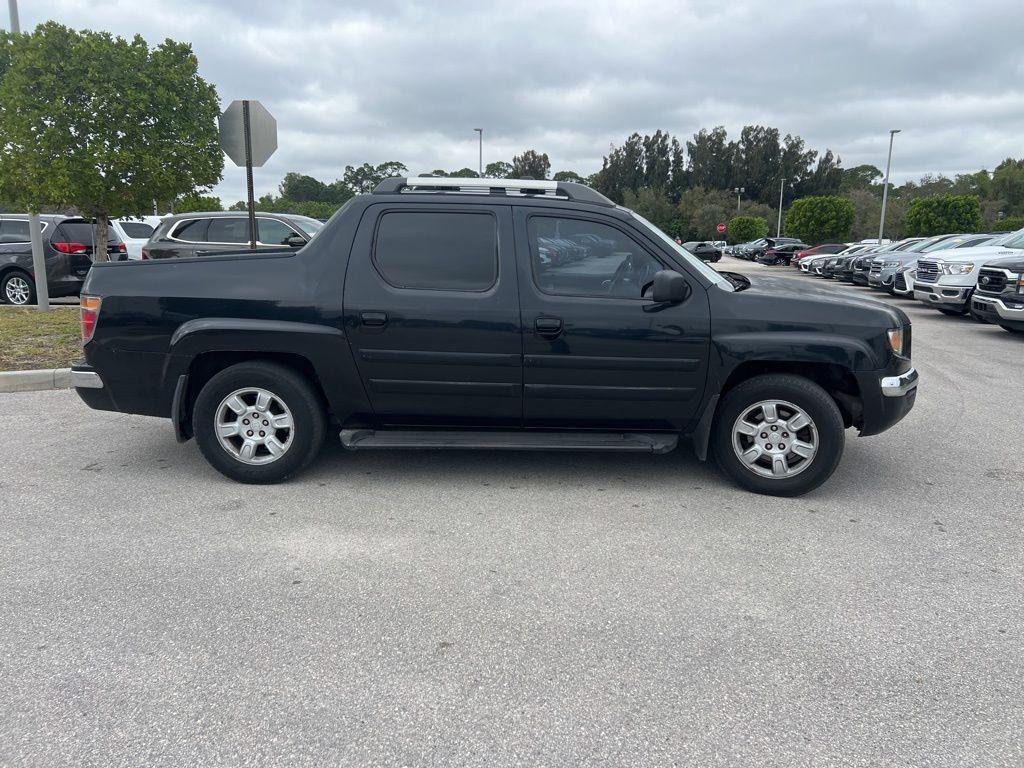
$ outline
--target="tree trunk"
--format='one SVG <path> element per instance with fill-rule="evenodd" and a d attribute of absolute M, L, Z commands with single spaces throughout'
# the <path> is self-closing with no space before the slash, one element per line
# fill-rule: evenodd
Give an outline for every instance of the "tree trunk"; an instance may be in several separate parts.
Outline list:
<path fill-rule="evenodd" d="M 98 262 L 108 261 L 108 239 L 109 219 L 107 213 L 98 213 L 95 218 L 95 231 L 93 261 Z"/>

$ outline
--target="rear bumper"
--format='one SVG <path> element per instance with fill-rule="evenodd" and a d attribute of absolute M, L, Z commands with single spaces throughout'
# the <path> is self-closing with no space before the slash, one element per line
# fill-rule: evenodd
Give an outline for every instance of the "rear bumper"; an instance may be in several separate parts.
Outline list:
<path fill-rule="evenodd" d="M 996 324 L 1024 325 L 1024 296 L 1021 297 L 1021 301 L 1008 303 L 1000 298 L 974 294 L 971 300 L 971 311 Z"/>
<path fill-rule="evenodd" d="M 71 369 L 71 384 L 81 399 L 92 409 L 113 411 L 118 410 L 114 402 L 109 389 L 105 385 L 100 375 L 90 366 L 82 362 L 74 364 Z"/>

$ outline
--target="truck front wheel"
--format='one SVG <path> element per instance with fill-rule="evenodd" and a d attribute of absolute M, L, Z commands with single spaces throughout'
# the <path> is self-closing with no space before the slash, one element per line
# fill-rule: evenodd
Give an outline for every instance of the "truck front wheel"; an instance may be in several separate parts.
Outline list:
<path fill-rule="evenodd" d="M 719 466 L 741 486 L 758 493 L 781 496 L 798 496 L 817 488 L 834 473 L 842 454 L 844 443 L 843 417 L 832 397 L 816 383 L 801 376 L 786 374 L 769 374 L 748 379 L 729 391 L 719 407 L 713 431 L 713 454 Z"/>
<path fill-rule="evenodd" d="M 307 466 L 317 455 L 323 443 L 326 428 L 324 408 L 317 392 L 303 376 L 289 368 L 275 363 L 256 361 L 236 364 L 214 375 L 201 389 L 193 410 L 193 428 L 199 448 L 211 465 L 227 477 L 243 483 L 276 483 L 287 479 Z"/>

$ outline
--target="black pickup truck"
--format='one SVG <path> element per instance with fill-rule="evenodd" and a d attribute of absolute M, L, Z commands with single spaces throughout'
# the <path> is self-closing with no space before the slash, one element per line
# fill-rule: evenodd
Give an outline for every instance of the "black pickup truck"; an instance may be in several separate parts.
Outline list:
<path fill-rule="evenodd" d="M 882 303 L 772 277 L 756 281 L 710 268 L 639 216 L 583 185 L 553 181 L 411 178 L 385 180 L 373 193 L 351 199 L 303 249 L 94 265 L 83 291 L 84 361 L 73 368 L 72 380 L 81 398 L 93 408 L 170 418 L 179 441 L 193 436 L 213 467 L 241 482 L 280 482 L 314 459 L 327 432 L 338 434 L 345 448 L 464 448 L 667 452 L 686 437 L 702 461 L 710 452 L 725 472 L 749 490 L 793 496 L 817 487 L 831 475 L 841 457 L 846 427 L 873 436 L 906 416 L 914 402 L 918 376 L 910 361 L 911 329 L 906 314 Z M 572 242 L 572 258 L 552 258 L 550 242 Z"/>

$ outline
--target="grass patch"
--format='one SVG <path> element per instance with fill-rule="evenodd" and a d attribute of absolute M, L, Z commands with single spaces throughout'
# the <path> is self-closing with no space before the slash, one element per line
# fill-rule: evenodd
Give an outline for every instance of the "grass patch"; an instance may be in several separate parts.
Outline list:
<path fill-rule="evenodd" d="M 35 369 L 66 368 L 82 356 L 80 314 L 78 307 L 54 307 L 48 312 L 40 312 L 34 308 L 0 306 L 0 371 Z"/>

